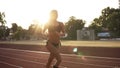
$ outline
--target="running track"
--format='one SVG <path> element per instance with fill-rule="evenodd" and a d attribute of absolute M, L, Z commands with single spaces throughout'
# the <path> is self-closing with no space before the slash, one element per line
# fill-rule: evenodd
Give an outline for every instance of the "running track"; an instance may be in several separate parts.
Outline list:
<path fill-rule="evenodd" d="M 45 68 L 45 65 L 47 61 L 49 54 L 48 52 L 37 51 L 23 50 L 18 49 L 4 48 L 0 48 L 0 68 Z M 73 54 L 61 54 L 62 56 L 63 61 L 62 62 L 60 66 L 60 68 L 120 68 L 120 58 L 103 57 L 89 56 L 71 55 Z M 53 65 L 55 61 L 56 60 L 54 60 Z"/>

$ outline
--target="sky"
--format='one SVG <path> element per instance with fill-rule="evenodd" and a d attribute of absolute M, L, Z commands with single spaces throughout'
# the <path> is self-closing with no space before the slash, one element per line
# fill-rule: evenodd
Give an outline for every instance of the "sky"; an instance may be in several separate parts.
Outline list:
<path fill-rule="evenodd" d="M 6 16 L 5 18 L 7 22 L 6 26 L 11 27 L 11 23 L 16 23 L 20 26 L 21 26 L 26 29 L 28 29 L 28 28 L 32 23 L 37 22 L 41 24 L 43 24 L 48 21 L 49 17 L 49 12 L 54 9 L 56 9 L 57 10 L 59 15 L 58 20 L 59 21 L 63 22 L 67 22 L 70 16 L 74 16 L 78 19 L 82 19 L 86 21 L 86 25 L 84 26 L 88 26 L 93 19 L 100 16 L 101 12 L 101 10 L 109 6 L 109 7 L 114 8 L 118 8 L 118 0 L 0 0 L 0 12 L 5 12 Z"/>

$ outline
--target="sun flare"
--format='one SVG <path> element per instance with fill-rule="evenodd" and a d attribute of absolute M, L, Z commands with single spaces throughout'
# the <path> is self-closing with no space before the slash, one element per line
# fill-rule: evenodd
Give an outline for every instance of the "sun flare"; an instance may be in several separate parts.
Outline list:
<path fill-rule="evenodd" d="M 89 0 L 70 0 L 68 4 L 68 0 L 51 0 L 53 1 L 49 0 L 28 0 L 30 1 L 26 0 L 1 0 L 0 5 L 0 11 L 1 11 L 5 12 L 6 16 L 6 21 L 8 22 L 7 24 L 10 28 L 11 24 L 11 23 L 15 22 L 16 23 L 26 29 L 27 29 L 33 20 L 38 20 L 40 25 L 41 24 L 43 25 L 48 21 L 49 17 L 49 12 L 54 9 L 58 10 L 59 17 L 58 18 L 59 21 L 64 22 L 68 21 L 69 17 L 72 16 L 76 16 L 74 17 L 79 18 L 85 20 L 87 22 L 88 26 L 94 18 L 99 16 L 101 12 L 102 9 L 107 7 L 110 6 L 108 7 L 118 8 L 118 0 Z M 90 10 L 87 8 L 91 8 L 91 10 Z M 77 7 L 79 6 L 79 8 L 75 8 Z"/>
<path fill-rule="evenodd" d="M 48 22 L 49 18 L 49 13 L 48 15 L 49 11 L 47 10 L 42 11 L 44 12 L 39 12 L 39 15 L 38 13 L 34 14 L 36 15 L 34 18 L 33 23 L 36 23 L 40 25 L 44 25 Z"/>

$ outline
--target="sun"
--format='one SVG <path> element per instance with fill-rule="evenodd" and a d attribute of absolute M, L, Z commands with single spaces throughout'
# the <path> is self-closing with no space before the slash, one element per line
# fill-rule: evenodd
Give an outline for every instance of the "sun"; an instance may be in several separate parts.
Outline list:
<path fill-rule="evenodd" d="M 48 22 L 49 18 L 49 10 L 46 10 L 44 11 L 38 14 L 40 15 L 39 16 L 37 16 L 36 20 L 37 18 L 37 22 L 39 22 L 39 24 L 44 25 Z"/>
<path fill-rule="evenodd" d="M 39 19 L 39 24 L 44 25 L 48 22 L 49 19 L 48 16 L 44 16 Z"/>

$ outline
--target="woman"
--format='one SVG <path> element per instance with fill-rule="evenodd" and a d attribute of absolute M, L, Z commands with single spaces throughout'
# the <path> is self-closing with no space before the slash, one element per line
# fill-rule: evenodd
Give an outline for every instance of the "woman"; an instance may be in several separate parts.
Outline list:
<path fill-rule="evenodd" d="M 58 60 L 57 61 L 55 65 L 54 64 L 53 68 L 58 68 L 60 64 L 62 59 L 61 60 L 61 56 L 59 50 L 59 46 L 61 45 L 60 42 L 60 36 L 65 36 L 65 32 L 64 25 L 63 23 L 57 21 L 58 15 L 57 10 L 52 10 L 50 13 L 50 19 L 48 23 L 44 26 L 44 28 L 43 32 L 45 32 L 48 28 L 48 39 L 46 47 L 50 53 L 50 55 L 47 63 L 46 68 L 50 68 L 51 64 L 51 63 L 53 60 L 54 59 Z"/>

